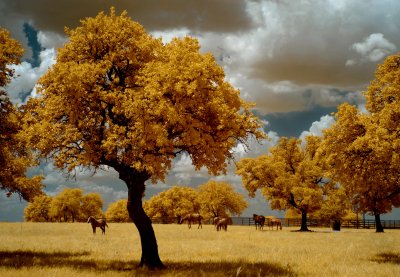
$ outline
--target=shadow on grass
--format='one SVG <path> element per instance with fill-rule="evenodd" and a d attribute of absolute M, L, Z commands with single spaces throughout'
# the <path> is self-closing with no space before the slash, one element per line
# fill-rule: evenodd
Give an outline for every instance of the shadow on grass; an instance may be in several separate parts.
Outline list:
<path fill-rule="evenodd" d="M 97 260 L 89 259 L 90 252 L 78 252 L 74 253 L 66 252 L 48 252 L 22 251 L 0 251 L 0 267 L 6 267 L 16 269 L 23 267 L 28 268 L 47 268 L 68 267 L 77 270 L 101 271 L 103 273 L 110 271 L 117 271 L 124 272 L 129 271 L 136 275 L 145 276 L 153 276 L 155 271 L 143 268 L 138 268 L 139 261 Z M 156 272 L 157 276 L 161 276 L 165 275 L 172 276 L 298 276 L 289 265 L 283 266 L 279 264 L 271 263 L 267 262 L 263 263 L 252 263 L 245 261 L 240 261 L 204 262 L 182 261 L 178 262 L 168 261 L 165 264 L 167 268 Z"/>
<path fill-rule="evenodd" d="M 385 263 L 400 264 L 400 254 L 396 253 L 388 252 L 378 253 L 375 257 L 374 256 L 371 260 L 375 262 L 381 263 Z"/>

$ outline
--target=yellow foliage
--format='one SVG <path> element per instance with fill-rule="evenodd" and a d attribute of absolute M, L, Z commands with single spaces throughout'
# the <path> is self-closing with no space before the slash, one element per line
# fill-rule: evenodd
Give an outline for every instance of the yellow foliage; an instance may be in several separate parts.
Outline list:
<path fill-rule="evenodd" d="M 248 207 L 248 205 L 243 195 L 235 191 L 233 187 L 228 183 L 211 180 L 206 183 L 199 186 L 198 198 L 201 208 L 201 212 L 204 217 L 226 216 L 239 215 Z"/>
<path fill-rule="evenodd" d="M 127 199 L 121 199 L 110 204 L 105 214 L 107 220 L 115 222 L 130 222 L 131 220 L 128 213 L 127 206 Z"/>
<path fill-rule="evenodd" d="M 399 96 L 400 80 L 400 55 L 394 55 L 387 58 L 384 63 L 378 66 L 374 79 L 364 94 L 367 100 L 366 105 L 368 113 L 363 114 L 356 107 L 346 104 L 340 105 L 335 116 L 337 121 L 332 127 L 325 131 L 324 140 L 319 154 L 324 160 L 332 178 L 341 183 L 353 198 L 353 204 L 358 207 L 360 212 L 369 212 L 376 216 L 391 211 L 393 206 L 400 206 L 399 158 L 400 144 L 400 100 Z"/>
<path fill-rule="evenodd" d="M 17 109 L 12 104 L 6 92 L 1 89 L 8 84 L 14 75 L 14 71 L 10 67 L 11 64 L 18 64 L 23 51 L 19 43 L 9 37 L 9 33 L 4 29 L 0 28 L 0 169 L 0 189 L 7 191 L 7 196 L 11 196 L 13 193 L 17 193 L 24 199 L 28 201 L 32 201 L 34 197 L 42 194 L 42 185 L 41 183 L 42 177 L 38 176 L 31 178 L 25 177 L 26 168 L 33 165 L 29 150 L 17 135 L 21 128 L 21 116 Z"/>
<path fill-rule="evenodd" d="M 9 33 L 7 30 L 0 27 L 0 87 L 3 87 L 9 83 L 14 74 L 14 70 L 10 68 L 10 64 L 20 64 L 20 58 L 24 51 L 20 44 L 15 40 L 11 38 Z"/>
<path fill-rule="evenodd" d="M 282 137 L 277 145 L 270 149 L 270 153 L 254 158 L 250 158 L 242 159 L 237 165 L 237 174 L 242 176 L 243 185 L 249 193 L 250 197 L 254 197 L 257 190 L 261 189 L 263 194 L 270 202 L 271 208 L 283 210 L 293 208 L 298 210 L 303 213 L 308 213 L 313 212 L 321 208 L 323 197 L 323 191 L 320 183 L 324 174 L 323 170 L 315 156 L 320 140 L 314 137 L 307 138 L 307 145 L 305 149 L 302 148 L 298 139 Z"/>
<path fill-rule="evenodd" d="M 143 27 L 129 18 L 125 12 L 118 16 L 112 8 L 110 14 L 100 13 L 96 17 L 83 19 L 80 26 L 73 30 L 65 29 L 70 40 L 58 52 L 56 64 L 38 81 L 39 98 L 30 100 L 25 108 L 24 137 L 30 146 L 35 147 L 40 157 L 52 157 L 58 167 L 71 171 L 77 166 L 93 166 L 108 165 L 119 171 L 128 167 L 145 176 L 150 176 L 153 182 L 164 178 L 177 154 L 184 151 L 188 153 L 197 169 L 206 166 L 212 174 L 225 173 L 226 160 L 233 158 L 231 150 L 239 141 L 244 141 L 250 134 L 261 139 L 264 135 L 259 131 L 260 123 L 250 111 L 251 106 L 240 99 L 239 92 L 224 80 L 224 73 L 211 54 L 201 54 L 198 40 L 188 37 L 181 39 L 176 38 L 166 44 L 146 33 Z"/>
<path fill-rule="evenodd" d="M 198 192 L 194 189 L 189 187 L 173 186 L 173 187 L 154 196 L 148 200 L 144 202 L 144 208 L 147 214 L 151 217 L 181 217 L 189 213 L 198 213 L 200 209 L 200 206 L 197 199 Z"/>
<path fill-rule="evenodd" d="M 53 199 L 49 196 L 45 195 L 41 195 L 35 197 L 32 202 L 30 202 L 26 208 L 24 210 L 24 215 L 25 221 L 38 222 L 47 222 L 51 220 L 50 215 L 50 208 L 52 200 Z"/>

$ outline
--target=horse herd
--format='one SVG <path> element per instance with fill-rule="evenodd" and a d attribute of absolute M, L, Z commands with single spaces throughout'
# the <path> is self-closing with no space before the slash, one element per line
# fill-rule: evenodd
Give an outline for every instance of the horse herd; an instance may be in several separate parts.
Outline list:
<path fill-rule="evenodd" d="M 276 226 L 276 229 L 280 228 L 282 231 L 282 225 L 279 219 L 272 216 L 268 216 L 266 217 L 262 215 L 253 214 L 253 219 L 255 223 L 256 229 L 263 230 L 265 223 L 272 229 Z M 198 229 L 202 228 L 202 224 L 203 216 L 197 213 L 189 214 L 183 217 L 179 220 L 179 224 L 181 224 L 185 221 L 187 221 L 189 230 L 191 227 L 192 223 L 198 223 Z M 232 219 L 229 217 L 221 217 L 217 216 L 213 218 L 213 225 L 217 231 L 223 230 L 227 231 L 227 226 L 232 224 Z M 108 226 L 105 219 L 101 219 L 97 220 L 92 216 L 90 216 L 87 222 L 91 224 L 93 230 L 93 234 L 97 233 L 96 232 L 96 228 L 98 227 L 102 230 L 102 234 L 105 234 L 105 227 L 109 227 Z"/>
<path fill-rule="evenodd" d="M 281 220 L 272 216 L 268 216 L 266 217 L 262 215 L 253 214 L 253 219 L 255 223 L 256 229 L 263 230 L 265 223 L 273 230 L 275 225 L 277 229 L 282 230 L 282 225 Z M 217 216 L 213 218 L 213 224 L 217 231 L 223 230 L 227 231 L 227 226 L 233 223 L 231 217 L 219 217 Z M 179 224 L 181 224 L 185 221 L 189 222 L 188 223 L 188 228 L 191 228 L 192 223 L 198 223 L 198 229 L 202 227 L 202 223 L 203 217 L 199 214 L 188 214 L 180 219 Z"/>

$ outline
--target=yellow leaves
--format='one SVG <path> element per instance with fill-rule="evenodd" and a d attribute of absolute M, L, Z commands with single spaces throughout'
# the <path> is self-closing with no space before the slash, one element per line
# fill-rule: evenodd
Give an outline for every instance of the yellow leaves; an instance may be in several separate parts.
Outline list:
<path fill-rule="evenodd" d="M 15 40 L 11 38 L 9 33 L 7 30 L 0 27 L 0 87 L 3 87 L 9 83 L 15 72 L 9 67 L 12 64 L 20 64 L 20 59 L 24 51 L 19 43 Z"/>
<path fill-rule="evenodd" d="M 24 200 L 31 201 L 36 196 L 41 194 L 42 183 L 41 183 L 42 177 L 37 176 L 30 179 L 25 176 L 26 168 L 32 165 L 31 153 L 18 135 L 21 128 L 21 115 L 12 104 L 5 91 L 0 90 L 0 181 L 0 189 L 7 191 L 7 197 L 17 192 Z M 9 32 L 0 27 L 0 88 L 8 84 L 15 73 L 10 67 L 11 64 L 18 64 L 22 55 L 23 50 L 18 42 L 10 38 Z"/>
<path fill-rule="evenodd" d="M 189 213 L 198 213 L 200 209 L 200 206 L 197 199 L 198 197 L 198 191 L 192 188 L 183 186 L 174 186 L 169 189 L 162 192 L 154 196 L 148 200 L 144 204 L 145 210 L 148 215 L 152 217 L 176 217 L 185 215 Z"/>
<path fill-rule="evenodd" d="M 374 79 L 364 94 L 367 100 L 366 107 L 369 113 L 363 114 L 355 107 L 348 104 L 340 105 L 336 117 L 336 122 L 332 127 L 325 131 L 322 146 L 319 152 L 319 156 L 327 161 L 331 177 L 342 184 L 352 196 L 356 195 L 354 202 L 364 211 L 370 211 L 376 213 L 384 213 L 390 210 L 392 205 L 399 205 L 391 200 L 398 193 L 399 183 L 399 165 L 398 152 L 400 123 L 400 104 L 399 100 L 400 78 L 400 55 L 389 56 L 378 68 Z"/>
<path fill-rule="evenodd" d="M 383 64 L 379 65 L 377 69 L 375 75 L 375 79 L 371 83 L 367 90 L 364 94 L 367 100 L 366 106 L 368 110 L 372 113 L 379 112 L 387 105 L 391 103 L 396 102 L 399 106 L 400 96 L 400 55 L 398 54 L 387 57 Z"/>
<path fill-rule="evenodd" d="M 254 196 L 256 190 L 261 189 L 264 196 L 271 201 L 271 207 L 278 209 L 285 209 L 290 207 L 294 207 L 309 212 L 319 209 L 322 201 L 322 188 L 318 184 L 318 180 L 322 177 L 324 173 L 317 160 L 314 154 L 316 145 L 319 144 L 318 139 L 307 138 L 311 143 L 305 150 L 300 147 L 300 141 L 293 138 L 290 139 L 283 137 L 276 146 L 270 149 L 270 154 L 261 156 L 257 158 L 245 159 L 241 160 L 237 165 L 237 174 L 242 176 L 243 185 L 249 192 L 249 196 Z"/>
<path fill-rule="evenodd" d="M 215 216 L 238 215 L 242 213 L 244 209 L 246 209 L 248 205 L 243 196 L 239 193 L 235 192 L 233 188 L 230 184 L 223 182 L 219 182 L 211 180 L 206 183 L 199 186 L 199 191 L 198 200 L 201 206 L 202 212 L 210 216 L 210 217 Z"/>
<path fill-rule="evenodd" d="M 162 180 L 170 169 L 172 161 L 178 152 L 187 152 L 197 169 L 206 166 L 211 173 L 216 174 L 225 172 L 226 160 L 232 158 L 231 148 L 251 134 L 258 139 L 263 137 L 258 119 L 250 112 L 250 105 L 241 100 L 239 92 L 224 80 L 224 73 L 211 54 L 201 54 L 198 40 L 189 37 L 177 38 L 166 44 L 146 33 L 143 27 L 129 18 L 125 12 L 117 16 L 112 8 L 110 14 L 100 13 L 96 17 L 84 19 L 76 29 L 66 31 L 70 39 L 59 51 L 56 64 L 40 79 L 38 88 L 41 99 L 29 101 L 24 122 L 26 127 L 23 134 L 31 146 L 35 146 L 41 156 L 54 158 L 57 166 L 71 170 L 78 165 L 99 167 L 102 163 L 116 167 L 120 164 L 131 167 L 152 177 L 152 181 Z"/>

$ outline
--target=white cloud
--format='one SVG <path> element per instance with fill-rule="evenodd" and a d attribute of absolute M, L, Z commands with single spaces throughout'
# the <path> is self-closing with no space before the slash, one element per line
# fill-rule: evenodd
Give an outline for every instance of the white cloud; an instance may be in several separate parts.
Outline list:
<path fill-rule="evenodd" d="M 62 46 L 67 40 L 65 36 L 60 35 L 60 34 L 48 31 L 39 31 L 37 36 L 39 44 L 44 48 L 47 49 L 56 49 Z"/>
<path fill-rule="evenodd" d="M 10 98 L 14 103 L 24 103 L 28 96 L 35 96 L 35 91 L 34 87 L 37 81 L 49 68 L 55 62 L 55 58 L 56 54 L 54 49 L 46 49 L 41 51 L 39 56 L 40 62 L 39 67 L 33 67 L 29 62 L 23 62 L 18 65 L 13 65 L 12 67 L 15 71 L 15 76 L 16 76 L 6 88 Z"/>
<path fill-rule="evenodd" d="M 319 121 L 317 121 L 313 122 L 309 130 L 307 131 L 303 131 L 300 136 L 299 138 L 301 139 L 303 144 L 305 143 L 305 137 L 310 135 L 317 136 L 322 136 L 323 132 L 321 132 L 325 129 L 330 127 L 335 121 L 333 116 L 329 115 L 325 115 L 321 117 Z"/>
<path fill-rule="evenodd" d="M 397 48 L 395 44 L 386 39 L 382 33 L 374 33 L 366 37 L 362 42 L 354 43 L 350 48 L 362 56 L 360 57 L 359 62 L 372 62 L 374 63 L 380 61 L 385 57 L 395 52 Z M 357 62 L 352 59 L 347 61 L 345 65 L 350 66 L 355 65 Z"/>

